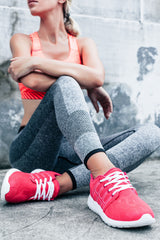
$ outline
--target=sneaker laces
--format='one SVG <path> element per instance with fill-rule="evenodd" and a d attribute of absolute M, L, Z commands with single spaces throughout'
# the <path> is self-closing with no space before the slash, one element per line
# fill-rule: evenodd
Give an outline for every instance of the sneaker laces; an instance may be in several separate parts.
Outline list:
<path fill-rule="evenodd" d="M 115 190 L 112 194 L 112 196 L 116 194 L 116 193 L 126 189 L 134 189 L 134 188 L 131 184 L 127 176 L 128 175 L 122 172 L 117 171 L 115 172 L 110 174 L 103 179 L 100 180 L 100 182 L 103 182 L 108 181 L 108 183 L 105 183 L 104 186 L 105 187 L 111 184 L 113 184 L 115 185 L 108 190 L 109 192 L 113 190 Z"/>
<path fill-rule="evenodd" d="M 46 198 L 49 202 L 52 197 L 54 192 L 54 184 L 52 180 L 52 178 L 51 176 L 48 182 L 46 177 L 45 179 L 44 177 L 44 183 L 43 183 L 41 178 L 39 184 L 37 179 L 35 179 L 37 187 L 36 193 L 34 197 L 34 200 L 40 200 L 43 196 L 43 200 L 46 200 Z M 48 191 L 46 195 L 46 187 L 48 183 Z M 42 192 L 41 190 L 42 188 Z"/>

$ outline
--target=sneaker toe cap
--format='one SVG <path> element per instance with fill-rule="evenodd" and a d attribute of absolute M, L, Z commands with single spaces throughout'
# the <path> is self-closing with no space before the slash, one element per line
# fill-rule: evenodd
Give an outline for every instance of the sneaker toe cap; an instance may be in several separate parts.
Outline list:
<path fill-rule="evenodd" d="M 132 191 L 128 194 L 128 191 L 124 191 L 117 194 L 119 195 L 115 201 L 111 201 L 113 202 L 106 208 L 105 213 L 109 218 L 120 221 L 136 221 L 140 219 L 143 215 L 147 214 L 151 215 L 152 218 L 154 218 L 154 216 L 153 212 L 149 206 Z"/>

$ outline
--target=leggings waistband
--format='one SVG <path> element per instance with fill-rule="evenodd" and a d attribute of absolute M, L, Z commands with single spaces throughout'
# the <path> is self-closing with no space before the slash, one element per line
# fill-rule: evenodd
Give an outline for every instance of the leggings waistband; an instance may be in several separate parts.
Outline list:
<path fill-rule="evenodd" d="M 18 133 L 19 133 L 26 127 L 24 126 L 20 126 L 19 131 L 18 129 Z"/>

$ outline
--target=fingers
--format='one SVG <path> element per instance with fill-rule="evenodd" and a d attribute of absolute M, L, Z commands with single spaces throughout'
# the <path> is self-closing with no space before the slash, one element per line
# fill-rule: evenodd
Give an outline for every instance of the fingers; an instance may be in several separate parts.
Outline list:
<path fill-rule="evenodd" d="M 11 58 L 10 61 L 12 62 L 16 60 L 17 60 L 16 56 L 15 58 Z"/>
<path fill-rule="evenodd" d="M 99 106 L 97 102 L 98 101 L 94 101 L 92 100 L 93 105 L 97 113 L 99 112 Z"/>
<path fill-rule="evenodd" d="M 18 80 L 13 71 L 12 70 L 11 65 L 8 69 L 8 72 L 11 76 L 14 81 L 18 82 Z"/>
<path fill-rule="evenodd" d="M 10 73 L 10 66 L 8 69 L 8 73 Z"/>
<path fill-rule="evenodd" d="M 109 102 L 102 106 L 103 108 L 104 115 L 106 118 L 108 120 L 110 116 L 113 111 L 113 107 L 112 102 L 109 101 Z"/>
<path fill-rule="evenodd" d="M 10 61 L 14 61 L 19 59 L 23 59 L 25 57 L 14 57 L 10 59 Z"/>
<path fill-rule="evenodd" d="M 108 104 L 106 104 L 106 115 L 109 119 L 110 114 L 113 112 L 113 106 L 112 102 L 110 98 L 108 98 Z"/>
<path fill-rule="evenodd" d="M 110 100 L 110 111 L 112 114 L 113 110 L 113 105 L 111 99 Z"/>
<path fill-rule="evenodd" d="M 111 113 L 109 112 L 105 113 L 104 114 L 107 120 L 109 119 Z"/>
<path fill-rule="evenodd" d="M 109 119 L 111 112 L 107 110 L 109 109 L 107 108 L 103 108 L 104 115 L 107 120 Z"/>
<path fill-rule="evenodd" d="M 99 112 L 99 106 L 97 101 L 93 96 L 91 97 L 90 95 L 90 99 L 97 113 Z"/>

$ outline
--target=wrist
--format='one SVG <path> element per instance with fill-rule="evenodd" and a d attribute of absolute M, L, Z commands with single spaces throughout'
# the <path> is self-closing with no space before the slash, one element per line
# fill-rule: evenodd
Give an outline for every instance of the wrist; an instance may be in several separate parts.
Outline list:
<path fill-rule="evenodd" d="M 40 58 L 36 57 L 32 57 L 32 71 L 41 70 L 41 63 Z"/>

